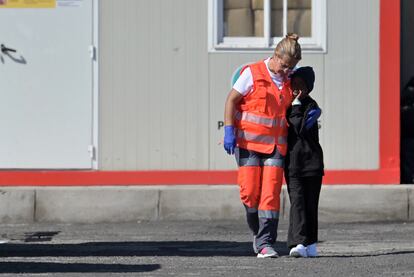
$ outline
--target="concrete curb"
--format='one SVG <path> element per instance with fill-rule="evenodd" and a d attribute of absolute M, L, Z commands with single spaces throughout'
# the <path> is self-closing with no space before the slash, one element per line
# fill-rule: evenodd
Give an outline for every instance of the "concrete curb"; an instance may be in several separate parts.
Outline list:
<path fill-rule="evenodd" d="M 20 223 L 18 222 L 30 223 L 34 222 L 35 189 L 13 188 L 0 188 L 0 222 L 3 223 Z"/>
<path fill-rule="evenodd" d="M 409 193 L 414 187 L 397 185 L 396 186 L 384 185 L 365 185 L 349 186 L 324 186 L 321 192 L 319 204 L 319 222 L 362 222 L 385 221 L 405 221 L 409 220 Z M 290 204 L 287 200 L 283 219 L 288 219 Z"/>
<path fill-rule="evenodd" d="M 36 222 L 60 222 L 87 223 L 110 222 L 126 222 L 144 219 L 157 219 L 159 191 L 155 189 L 139 188 L 141 189 L 133 189 L 126 187 L 114 187 L 110 188 L 94 187 L 84 187 L 82 188 L 49 188 L 36 190 L 36 208 L 34 213 Z"/>
<path fill-rule="evenodd" d="M 103 187 L 1 187 L 0 192 L 0 223 L 24 223 L 41 222 L 74 223 L 129 222 L 144 220 L 201 220 L 244 219 L 244 209 L 239 199 L 238 187 L 234 185 L 220 185 L 216 186 L 202 185 L 187 186 L 178 185 L 176 186 L 125 186 Z M 414 185 L 333 185 L 323 187 L 320 200 L 319 218 L 321 222 L 359 222 L 382 221 L 405 221 L 414 220 Z M 281 194 L 281 206 L 280 215 L 282 220 L 288 220 L 290 204 L 285 185 Z"/>
<path fill-rule="evenodd" d="M 238 188 L 237 186 L 192 186 L 190 187 L 184 186 L 178 187 L 166 187 L 161 190 L 159 202 L 159 219 L 179 220 L 190 219 L 204 219 L 208 220 L 217 219 L 224 219 L 228 218 L 239 219 L 244 217 L 244 210 L 240 202 Z"/>

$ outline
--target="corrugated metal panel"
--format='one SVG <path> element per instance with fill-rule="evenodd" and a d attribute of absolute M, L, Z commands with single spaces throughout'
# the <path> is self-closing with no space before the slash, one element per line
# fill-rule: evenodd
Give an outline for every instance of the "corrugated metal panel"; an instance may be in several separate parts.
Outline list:
<path fill-rule="evenodd" d="M 206 22 L 207 5 L 205 1 L 178 0 L 172 1 L 141 1 L 129 0 L 117 1 L 108 0 L 100 2 L 100 86 L 100 169 L 107 170 L 185 169 L 208 169 L 208 85 L 207 68 L 208 62 L 207 49 Z"/>
<path fill-rule="evenodd" d="M 326 128 L 324 144 L 326 166 L 330 169 L 376 169 L 379 165 L 379 0 L 362 1 L 354 0 L 349 1 L 337 0 L 330 1 L 328 3 L 328 52 L 325 58 L 325 79 L 324 128 Z"/>

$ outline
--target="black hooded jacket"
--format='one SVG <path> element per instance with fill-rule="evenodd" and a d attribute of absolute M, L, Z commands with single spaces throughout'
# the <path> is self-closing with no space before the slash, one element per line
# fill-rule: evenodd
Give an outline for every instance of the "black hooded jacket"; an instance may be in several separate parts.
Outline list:
<path fill-rule="evenodd" d="M 285 175 L 291 177 L 299 177 L 324 176 L 323 152 L 319 143 L 318 124 L 314 124 L 310 129 L 306 129 L 305 124 L 309 111 L 313 108 L 318 107 L 317 102 L 308 96 L 301 100 L 302 105 L 294 105 L 289 108 L 287 112 L 287 118 L 289 126 L 288 141 L 288 150 L 286 158 L 285 171 Z"/>

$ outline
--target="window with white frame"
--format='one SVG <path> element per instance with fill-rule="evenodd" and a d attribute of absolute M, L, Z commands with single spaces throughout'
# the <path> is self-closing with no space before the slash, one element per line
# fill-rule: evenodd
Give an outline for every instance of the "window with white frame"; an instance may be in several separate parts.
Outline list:
<path fill-rule="evenodd" d="M 322 52 L 326 50 L 325 44 L 326 38 L 326 0 L 209 0 L 209 26 L 210 30 L 209 34 L 210 50 L 214 51 L 229 50 L 262 50 L 273 49 L 277 43 L 281 39 L 288 33 L 297 33 L 300 38 L 300 42 L 303 50 Z"/>

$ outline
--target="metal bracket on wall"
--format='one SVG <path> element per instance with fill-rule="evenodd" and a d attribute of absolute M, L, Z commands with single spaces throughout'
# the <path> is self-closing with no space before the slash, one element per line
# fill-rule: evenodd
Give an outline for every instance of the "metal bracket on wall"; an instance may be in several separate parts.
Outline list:
<path fill-rule="evenodd" d="M 91 59 L 95 61 L 96 59 L 96 53 L 97 51 L 96 46 L 92 45 L 89 46 L 89 51 Z"/>
<path fill-rule="evenodd" d="M 94 160 L 95 160 L 96 156 L 96 149 L 94 145 L 89 145 L 88 147 L 88 151 L 91 159 Z"/>

